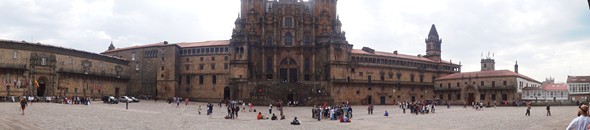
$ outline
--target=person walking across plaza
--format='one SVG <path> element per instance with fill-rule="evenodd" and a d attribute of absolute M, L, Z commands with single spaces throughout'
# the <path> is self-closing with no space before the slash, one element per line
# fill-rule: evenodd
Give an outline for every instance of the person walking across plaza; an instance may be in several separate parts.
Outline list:
<path fill-rule="evenodd" d="M 200 116 L 201 112 L 202 109 L 200 105 L 198 107 L 198 113 Z"/>
<path fill-rule="evenodd" d="M 126 109 L 128 109 L 129 103 L 129 101 L 126 101 Z"/>
<path fill-rule="evenodd" d="M 551 116 L 550 107 L 548 103 L 546 107 L 547 112 L 547 116 Z"/>
<path fill-rule="evenodd" d="M 189 97 L 185 98 L 185 106 L 188 106 L 189 102 L 189 98 L 187 98 Z"/>
<path fill-rule="evenodd" d="M 25 109 L 27 105 L 27 99 L 23 97 L 24 98 L 21 98 L 19 102 L 20 102 L 22 114 L 23 116 L 25 113 Z"/>
<path fill-rule="evenodd" d="M 527 103 L 527 107 L 526 111 L 525 116 L 530 116 L 530 110 L 531 108 L 530 103 Z"/>
<path fill-rule="evenodd" d="M 269 104 L 269 114 L 272 114 L 272 104 Z"/>
<path fill-rule="evenodd" d="M 588 114 L 588 106 L 584 104 L 578 108 L 578 114 L 577 112 L 578 117 L 574 118 L 570 124 L 566 127 L 566 130 L 588 130 L 588 125 L 590 125 L 590 118 Z"/>

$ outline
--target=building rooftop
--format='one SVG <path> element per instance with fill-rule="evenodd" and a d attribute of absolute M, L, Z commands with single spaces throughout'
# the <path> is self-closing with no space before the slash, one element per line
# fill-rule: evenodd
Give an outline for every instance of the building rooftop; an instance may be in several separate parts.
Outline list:
<path fill-rule="evenodd" d="M 103 54 L 113 52 L 128 50 L 133 49 L 145 48 L 150 47 L 163 46 L 167 45 L 167 42 L 165 41 L 163 42 L 153 43 L 149 44 L 139 45 L 129 47 L 121 48 L 117 48 L 112 50 L 108 50 L 104 52 L 100 53 Z"/>
<path fill-rule="evenodd" d="M 187 42 L 175 43 L 182 48 L 195 47 L 212 46 L 228 46 L 230 42 L 229 40 L 215 40 L 211 41 L 195 42 Z"/>
<path fill-rule="evenodd" d="M 551 91 L 555 91 L 559 90 L 566 91 L 568 90 L 568 88 L 567 84 L 563 83 L 557 83 L 553 84 L 543 84 L 542 86 L 544 90 Z"/>
<path fill-rule="evenodd" d="M 465 72 L 452 74 L 438 78 L 437 80 L 459 79 L 466 78 L 479 78 L 498 77 L 518 77 L 526 79 L 533 82 L 540 83 L 540 82 L 529 77 L 509 70 L 490 70 L 488 71 L 483 71 L 469 72 Z"/>
<path fill-rule="evenodd" d="M 567 81 L 567 83 L 590 83 L 590 76 L 568 76 Z"/>
<path fill-rule="evenodd" d="M 108 61 L 120 63 L 124 62 L 128 62 L 127 60 L 113 56 L 101 54 L 94 53 L 81 50 L 79 50 L 71 48 L 66 48 L 59 46 L 55 46 L 46 44 L 38 43 L 40 42 L 34 43 L 24 41 L 20 41 L 8 40 L 0 39 L 0 43 L 2 43 L 3 48 L 14 48 L 24 50 L 30 49 L 30 51 L 40 51 L 53 53 L 57 54 L 68 55 L 74 55 L 79 57 L 97 59 L 107 60 Z M 33 47 L 31 48 L 27 48 L 26 46 Z"/>
<path fill-rule="evenodd" d="M 441 61 L 437 61 L 426 58 L 427 57 L 409 55 L 396 53 L 392 53 L 379 51 L 374 51 L 374 53 L 370 53 L 360 49 L 352 49 L 352 51 L 350 51 L 354 54 L 371 55 L 379 56 L 390 57 L 406 59 L 411 60 L 415 60 L 427 62 L 436 63 L 443 63 L 452 64 L 451 62 L 442 60 Z M 453 64 L 456 65 L 458 64 Z"/>

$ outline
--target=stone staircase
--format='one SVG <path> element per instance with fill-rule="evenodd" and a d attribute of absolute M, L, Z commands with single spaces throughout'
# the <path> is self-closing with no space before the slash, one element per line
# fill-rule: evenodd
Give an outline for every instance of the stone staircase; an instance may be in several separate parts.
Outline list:
<path fill-rule="evenodd" d="M 290 101 L 298 101 L 300 105 L 312 105 L 320 103 L 327 102 L 332 103 L 333 101 L 330 96 L 326 89 L 325 84 L 317 83 L 273 83 L 269 84 L 263 84 L 255 86 L 254 90 L 251 94 L 253 98 L 252 100 L 254 104 L 261 105 L 266 105 L 271 103 L 275 103 L 281 100 L 285 105 Z"/>

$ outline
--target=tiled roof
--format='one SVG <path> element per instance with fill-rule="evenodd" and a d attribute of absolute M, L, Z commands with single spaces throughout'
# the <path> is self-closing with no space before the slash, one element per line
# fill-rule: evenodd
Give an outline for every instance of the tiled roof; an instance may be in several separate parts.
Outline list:
<path fill-rule="evenodd" d="M 521 90 L 526 90 L 524 91 L 529 90 L 544 90 L 542 88 L 538 87 L 525 87 Z"/>
<path fill-rule="evenodd" d="M 520 77 L 534 82 L 541 83 L 529 77 L 509 70 L 491 70 L 489 71 L 485 71 L 467 72 L 457 73 L 441 77 L 436 80 L 441 80 L 456 79 L 467 78 L 472 77 L 470 78 L 478 77 L 476 78 L 493 77 Z"/>
<path fill-rule="evenodd" d="M 216 41 L 212 41 L 196 42 L 187 42 L 177 43 L 177 45 L 183 48 L 191 47 L 195 47 L 210 46 L 228 46 L 230 42 L 229 40 L 214 40 Z"/>
<path fill-rule="evenodd" d="M 567 83 L 590 83 L 590 76 L 568 76 L 567 81 Z"/>
<path fill-rule="evenodd" d="M 352 49 L 351 53 L 352 52 L 354 54 L 371 55 L 381 56 L 390 57 L 400 58 L 405 59 L 422 61 L 426 62 L 443 63 L 451 64 L 450 62 L 442 60 L 440 62 L 429 59 L 425 57 L 420 57 L 411 55 L 401 54 L 397 53 L 397 54 L 387 52 L 375 51 L 374 53 L 370 53 L 359 49 Z"/>
<path fill-rule="evenodd" d="M 162 46 L 167 45 L 163 43 L 165 42 L 157 42 L 159 43 L 146 44 L 142 45 L 130 46 L 132 47 L 119 48 L 111 50 L 110 50 L 100 53 L 103 54 L 111 52 L 121 51 L 133 49 L 144 48 L 151 47 Z"/>
<path fill-rule="evenodd" d="M 554 84 L 544 84 L 541 86 L 545 89 L 543 90 L 551 91 L 564 90 L 568 90 L 567 84 L 563 83 L 558 83 Z"/>

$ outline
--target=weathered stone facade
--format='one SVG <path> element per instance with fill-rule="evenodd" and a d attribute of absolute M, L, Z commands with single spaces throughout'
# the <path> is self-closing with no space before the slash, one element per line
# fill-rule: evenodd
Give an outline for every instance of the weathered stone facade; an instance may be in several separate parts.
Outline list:
<path fill-rule="evenodd" d="M 103 95 L 112 95 L 116 96 L 125 94 L 129 77 L 125 72 L 128 68 L 128 61 L 114 57 L 70 49 L 34 43 L 0 40 L 0 87 L 0 95 L 5 96 L 37 96 L 41 97 L 48 96 L 84 96 L 99 97 Z"/>
<path fill-rule="evenodd" d="M 436 94 L 435 96 L 438 100 L 456 105 L 462 105 L 464 104 L 469 105 L 475 102 L 485 103 L 483 105 L 490 105 L 504 103 L 506 102 L 511 103 L 514 101 L 522 100 L 522 90 L 526 87 L 541 87 L 541 83 L 531 78 L 513 71 L 505 70 L 494 70 L 495 63 L 494 60 L 489 57 L 481 60 L 481 71 L 458 73 L 441 77 L 435 80 L 435 85 L 434 90 Z M 515 67 L 516 71 L 517 67 Z"/>
<path fill-rule="evenodd" d="M 172 59 L 176 57 L 176 62 L 166 62 L 163 70 L 170 69 L 169 73 L 174 73 L 176 84 L 172 87 L 157 87 L 168 88 L 165 95 L 158 89 L 156 96 L 165 98 L 173 96 L 189 97 L 193 100 L 202 101 L 218 101 L 222 99 L 243 99 L 262 104 L 278 101 L 297 101 L 301 104 L 311 104 L 327 102 L 342 102 L 347 101 L 354 104 L 392 104 L 398 101 L 406 101 L 434 99 L 434 79 L 449 74 L 460 72 L 460 65 L 441 60 L 441 42 L 434 24 L 425 40 L 426 46 L 426 55 L 406 55 L 395 52 L 380 52 L 367 47 L 360 49 L 352 49 L 353 45 L 346 41 L 345 33 L 340 30 L 342 25 L 336 14 L 336 0 L 311 0 L 307 2 L 292 0 L 270 1 L 258 1 L 242 0 L 242 12 L 236 20 L 231 40 L 212 41 L 188 43 L 164 44 L 160 43 L 126 48 L 115 49 L 111 46 L 111 50 L 102 53 L 132 60 L 129 67 L 133 68 L 139 64 L 155 66 L 161 62 L 147 62 L 140 58 L 132 59 L 133 52 L 137 55 L 146 50 L 175 46 L 178 51 L 174 56 L 166 54 L 165 58 L 157 54 L 158 58 Z M 146 75 L 153 75 L 149 69 L 143 72 L 130 72 L 131 76 L 129 95 L 154 95 L 146 91 L 140 91 L 136 88 L 154 89 L 154 87 L 137 82 L 150 82 Z M 174 66 L 176 71 L 172 72 Z"/>

